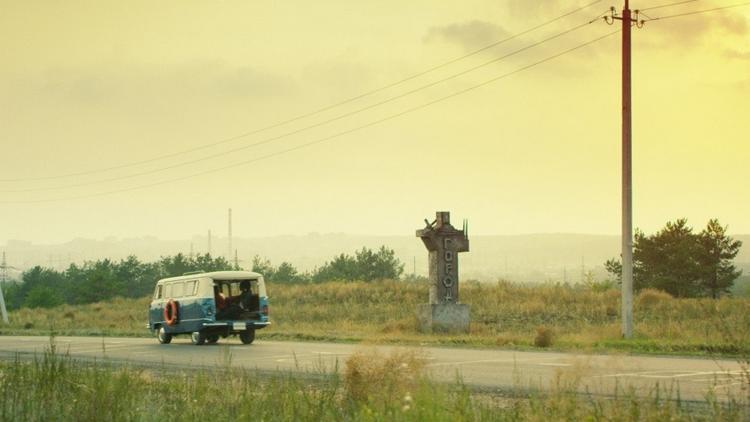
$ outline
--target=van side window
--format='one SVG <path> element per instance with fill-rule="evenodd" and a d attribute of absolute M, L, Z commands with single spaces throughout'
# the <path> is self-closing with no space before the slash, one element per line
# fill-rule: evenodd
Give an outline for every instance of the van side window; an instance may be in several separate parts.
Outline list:
<path fill-rule="evenodd" d="M 193 280 L 186 282 L 185 296 L 195 296 L 197 292 L 197 281 Z"/>
<path fill-rule="evenodd" d="M 174 285 L 173 289 L 174 289 L 173 293 L 175 297 L 181 297 L 185 296 L 185 282 L 176 282 Z"/>
<path fill-rule="evenodd" d="M 169 284 L 165 284 L 164 296 L 168 298 L 172 298 L 173 296 L 173 283 L 167 283 Z"/>

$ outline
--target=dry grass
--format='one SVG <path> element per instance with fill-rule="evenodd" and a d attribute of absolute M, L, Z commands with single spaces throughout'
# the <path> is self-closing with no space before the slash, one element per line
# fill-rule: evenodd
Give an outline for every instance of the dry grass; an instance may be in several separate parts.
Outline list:
<path fill-rule="evenodd" d="M 656 289 L 648 288 L 640 291 L 636 299 L 636 305 L 642 309 L 652 309 L 664 304 L 666 304 L 673 299 L 673 296 L 666 292 Z"/>
<path fill-rule="evenodd" d="M 436 344 L 524 348 L 536 347 L 537 327 L 544 327 L 554 333 L 552 346 L 559 349 L 610 350 L 669 353 L 710 353 L 737 354 L 750 351 L 750 300 L 745 298 L 699 299 L 677 299 L 658 291 L 642 291 L 635 301 L 636 338 L 628 341 L 620 340 L 619 327 L 620 292 L 615 290 L 597 291 L 583 287 L 554 284 L 522 285 L 504 282 L 482 284 L 475 282 L 462 283 L 460 294 L 461 302 L 470 304 L 472 321 L 469 334 L 443 335 L 420 334 L 417 330 L 416 305 L 427 301 L 427 286 L 414 283 L 387 281 L 378 283 L 346 283 L 334 282 L 315 285 L 269 285 L 272 326 L 258 333 L 260 338 L 388 343 Z M 149 335 L 145 328 L 149 298 L 139 299 L 116 299 L 110 302 L 79 306 L 63 306 L 47 310 L 24 309 L 10 313 L 11 325 L 1 330 L 5 333 L 47 334 L 52 329 L 61 334 L 92 335 Z"/>
<path fill-rule="evenodd" d="M 376 403 L 380 405 L 402 401 L 408 406 L 412 399 L 411 394 L 417 390 L 420 384 L 426 380 L 424 373 L 425 361 L 423 354 L 419 350 L 394 351 L 387 355 L 383 355 L 373 350 L 366 352 L 358 352 L 347 359 L 344 370 L 343 379 L 346 392 L 352 400 L 363 403 Z"/>
<path fill-rule="evenodd" d="M 51 352 L 54 347 L 51 342 L 51 349 L 31 361 L 0 362 L 0 421 L 148 421 L 171 420 L 358 421 L 695 421 L 745 421 L 749 418 L 747 401 L 739 397 L 721 403 L 709 394 L 702 402 L 687 402 L 679 399 L 679 393 L 663 387 L 640 395 L 630 390 L 617 389 L 611 397 L 576 394 L 581 374 L 587 371 L 585 361 L 570 374 L 561 373 L 553 380 L 546 393 L 536 392 L 506 396 L 473 393 L 460 383 L 438 384 L 422 376 L 422 360 L 417 352 L 386 355 L 367 353 L 353 356 L 347 364 L 347 374 L 330 373 L 312 380 L 286 373 L 265 376 L 242 368 L 228 366 L 226 370 L 198 370 L 180 371 L 164 368 L 142 369 L 96 362 L 83 363 Z"/>
<path fill-rule="evenodd" d="M 554 334 L 552 330 L 543 326 L 541 326 L 536 328 L 536 336 L 534 340 L 534 346 L 542 348 L 550 347 L 553 342 Z"/>

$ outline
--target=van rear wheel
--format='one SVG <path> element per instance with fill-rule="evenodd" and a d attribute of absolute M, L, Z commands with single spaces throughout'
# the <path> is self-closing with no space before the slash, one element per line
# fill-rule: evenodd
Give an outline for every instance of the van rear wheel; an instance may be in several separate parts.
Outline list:
<path fill-rule="evenodd" d="M 168 344 L 170 343 L 172 339 L 172 335 L 166 332 L 163 326 L 160 326 L 158 330 L 157 331 L 157 338 L 160 344 Z"/>
<path fill-rule="evenodd" d="M 194 345 L 202 345 L 206 342 L 206 338 L 205 334 L 199 331 L 198 331 L 191 333 L 191 340 Z"/>
<path fill-rule="evenodd" d="M 247 330 L 239 333 L 240 340 L 241 340 L 243 344 L 250 344 L 254 341 L 255 335 L 255 330 L 252 328 Z"/>

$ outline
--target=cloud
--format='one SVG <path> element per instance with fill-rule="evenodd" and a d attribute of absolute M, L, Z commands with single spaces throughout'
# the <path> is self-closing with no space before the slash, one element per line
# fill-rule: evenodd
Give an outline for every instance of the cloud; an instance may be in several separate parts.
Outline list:
<path fill-rule="evenodd" d="M 261 101 L 266 98 L 287 96 L 297 91 L 297 85 L 292 77 L 276 72 L 267 71 L 258 67 L 246 66 L 230 66 L 218 61 L 196 61 L 167 67 L 121 66 L 104 65 L 95 67 L 63 68 L 50 68 L 33 75 L 16 78 L 15 89 L 26 90 L 28 94 L 35 93 L 46 98 L 54 98 L 74 104 L 94 106 L 117 103 L 133 97 L 145 98 L 158 97 L 180 101 L 198 99 L 248 101 Z"/>
<path fill-rule="evenodd" d="M 725 13 L 717 16 L 715 20 L 715 24 L 721 27 L 726 32 L 733 35 L 744 36 L 748 34 L 748 24 L 746 19 L 742 16 L 738 14 L 733 14 Z"/>
<path fill-rule="evenodd" d="M 741 51 L 733 49 L 727 49 L 724 54 L 726 58 L 730 59 L 741 60 L 750 60 L 750 51 Z"/>
<path fill-rule="evenodd" d="M 424 42 L 428 43 L 437 42 L 445 42 L 455 44 L 460 46 L 465 50 L 470 51 L 484 46 L 507 37 L 511 34 L 498 25 L 490 22 L 478 20 L 473 20 L 465 22 L 454 23 L 447 25 L 431 27 L 428 31 L 424 38 Z"/>
<path fill-rule="evenodd" d="M 723 12 L 692 15 L 665 20 L 657 20 L 647 23 L 645 28 L 650 29 L 649 33 L 652 33 L 659 38 L 651 41 L 673 45 L 691 46 L 710 39 L 713 35 L 720 34 L 727 36 L 741 38 L 747 36 L 749 29 L 746 18 L 737 12 L 729 11 L 721 11 Z M 669 16 L 669 14 L 658 14 L 654 13 L 652 17 Z"/>

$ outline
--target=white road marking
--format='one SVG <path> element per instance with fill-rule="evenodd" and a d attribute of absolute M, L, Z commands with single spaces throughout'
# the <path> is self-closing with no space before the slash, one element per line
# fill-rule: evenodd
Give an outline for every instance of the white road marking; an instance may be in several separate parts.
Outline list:
<path fill-rule="evenodd" d="M 658 371 L 646 371 L 626 373 L 610 374 L 599 375 L 595 377 L 605 378 L 612 377 L 630 377 L 653 378 L 677 378 L 697 376 L 702 375 L 718 374 L 722 372 L 714 371 L 688 372 L 677 370 L 662 370 Z M 657 374 L 674 373 L 673 375 L 659 375 Z"/>
<path fill-rule="evenodd" d="M 572 366 L 572 364 L 566 363 L 554 363 L 550 362 L 546 363 L 542 362 L 544 363 L 537 363 L 537 365 L 547 366 L 562 367 L 568 367 Z"/>
<path fill-rule="evenodd" d="M 501 358 L 499 359 L 490 359 L 476 360 L 466 361 L 446 362 L 432 363 L 427 365 L 428 367 L 443 366 L 455 366 L 468 364 L 479 363 L 509 363 L 526 362 L 531 361 L 536 359 L 525 359 L 527 360 L 515 359 Z"/>

